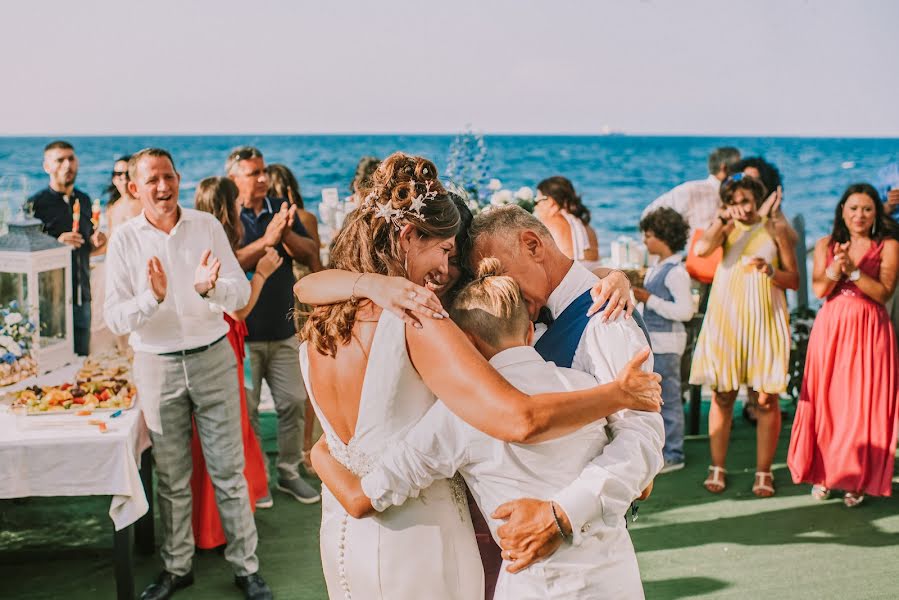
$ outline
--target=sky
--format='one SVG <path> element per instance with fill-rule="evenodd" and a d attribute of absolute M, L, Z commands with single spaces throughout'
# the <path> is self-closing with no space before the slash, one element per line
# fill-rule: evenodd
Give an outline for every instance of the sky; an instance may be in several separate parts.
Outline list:
<path fill-rule="evenodd" d="M 0 135 L 220 134 L 241 133 L 454 133 L 469 126 L 488 133 L 596 134 L 606 128 L 630 134 L 899 137 L 899 3 L 892 0 L 265 0 L 78 0 L 0 0 Z"/>

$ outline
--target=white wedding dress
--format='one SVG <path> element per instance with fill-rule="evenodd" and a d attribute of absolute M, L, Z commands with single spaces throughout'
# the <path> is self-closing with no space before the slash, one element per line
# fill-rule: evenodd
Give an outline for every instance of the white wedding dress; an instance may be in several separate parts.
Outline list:
<path fill-rule="evenodd" d="M 323 485 L 320 542 L 322 564 L 330 598 L 349 600 L 383 599 L 388 600 L 478 600 L 483 598 L 483 572 L 463 488 L 446 479 L 436 481 L 418 497 L 367 518 L 357 519 L 350 517 L 332 494 Z M 347 445 L 339 439 L 318 405 L 312 391 L 307 343 L 300 347 L 300 361 L 309 396 L 325 433 L 332 456 L 359 477 L 365 475 L 390 443 L 418 421 L 435 402 L 435 398 L 415 370 L 407 354 L 404 321 L 384 310 L 379 320 L 371 346 L 360 399 L 355 433 Z"/>

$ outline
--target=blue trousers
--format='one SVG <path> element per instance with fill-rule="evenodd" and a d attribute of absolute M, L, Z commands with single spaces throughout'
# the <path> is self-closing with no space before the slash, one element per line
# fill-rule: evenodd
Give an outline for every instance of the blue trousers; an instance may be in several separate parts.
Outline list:
<path fill-rule="evenodd" d="M 666 461 L 680 462 L 684 460 L 683 444 L 684 428 L 684 415 L 683 400 L 681 390 L 681 355 L 670 353 L 654 354 L 654 371 L 662 377 L 661 385 L 664 404 L 661 411 L 665 429 L 665 442 L 663 450 L 663 454 Z"/>

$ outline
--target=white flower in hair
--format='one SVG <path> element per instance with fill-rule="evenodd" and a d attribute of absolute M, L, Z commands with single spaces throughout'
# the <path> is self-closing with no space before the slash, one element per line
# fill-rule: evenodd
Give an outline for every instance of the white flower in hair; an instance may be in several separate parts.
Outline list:
<path fill-rule="evenodd" d="M 400 215 L 402 213 L 399 210 L 392 208 L 390 201 L 389 201 L 379 205 L 376 211 L 376 218 L 380 217 L 385 219 L 385 221 L 390 221 L 395 217 Z"/>
<path fill-rule="evenodd" d="M 409 210 L 416 213 L 420 215 L 422 209 L 426 206 L 425 196 L 421 194 L 416 197 L 412 199 Z"/>

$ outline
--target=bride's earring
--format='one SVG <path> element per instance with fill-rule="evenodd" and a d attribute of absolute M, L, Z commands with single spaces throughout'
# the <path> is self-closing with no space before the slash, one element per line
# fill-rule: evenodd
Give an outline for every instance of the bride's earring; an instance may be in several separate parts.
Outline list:
<path fill-rule="evenodd" d="M 404 273 L 408 276 L 409 271 L 408 268 L 408 251 L 407 251 L 404 257 L 404 263 L 403 265 L 404 269 Z"/>

